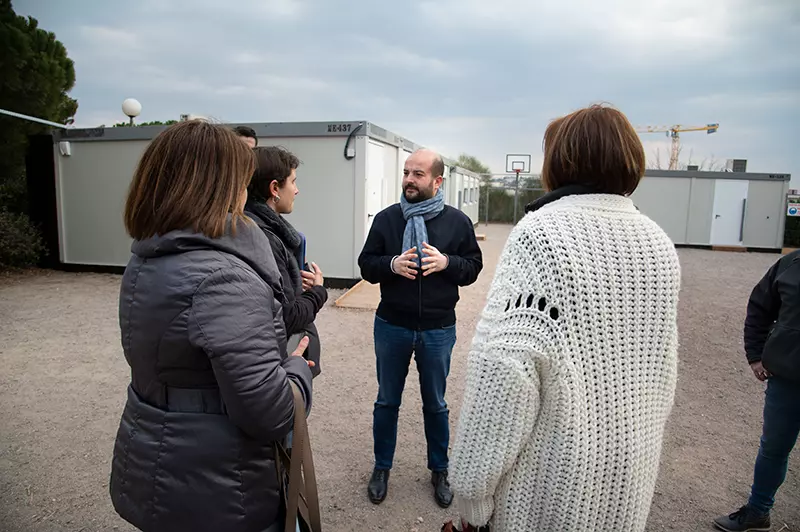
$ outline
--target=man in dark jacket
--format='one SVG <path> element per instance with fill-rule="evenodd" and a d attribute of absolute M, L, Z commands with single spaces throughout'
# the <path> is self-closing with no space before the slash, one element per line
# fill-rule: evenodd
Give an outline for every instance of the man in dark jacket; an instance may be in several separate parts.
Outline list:
<path fill-rule="evenodd" d="M 415 356 L 420 379 L 427 449 L 428 467 L 432 472 L 435 499 L 440 506 L 448 507 L 453 500 L 447 478 L 449 433 L 449 412 L 444 398 L 451 354 L 456 338 L 455 306 L 459 298 L 459 287 L 474 284 L 482 268 L 482 254 L 476 239 L 472 222 L 465 214 L 444 204 L 442 189 L 444 166 L 441 157 L 429 150 L 419 150 L 410 156 L 405 163 L 401 202 L 377 213 L 358 261 L 363 279 L 381 286 L 381 301 L 375 317 L 374 334 L 379 390 L 374 409 L 373 427 L 375 466 L 368 488 L 368 497 L 377 505 L 385 499 L 396 445 L 398 413 L 412 352 Z"/>
<path fill-rule="evenodd" d="M 754 479 L 748 504 L 732 514 L 715 519 L 716 527 L 727 532 L 770 531 L 770 512 L 775 501 L 775 496 L 786 476 L 789 456 L 800 434 L 800 250 L 783 257 L 773 265 L 753 290 L 748 306 L 744 332 L 744 340 L 747 359 L 757 379 L 767 382 L 761 443 L 755 466 Z"/>

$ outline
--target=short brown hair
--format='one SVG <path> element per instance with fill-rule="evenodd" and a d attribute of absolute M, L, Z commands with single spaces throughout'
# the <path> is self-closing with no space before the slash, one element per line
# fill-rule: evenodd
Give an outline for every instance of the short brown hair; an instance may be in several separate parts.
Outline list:
<path fill-rule="evenodd" d="M 271 146 L 269 147 L 260 147 L 253 149 L 256 160 L 256 168 L 248 188 L 249 196 L 260 201 L 265 201 L 271 198 L 270 185 L 275 180 L 280 188 L 284 185 L 292 170 L 298 168 L 300 161 L 295 155 L 281 147 Z"/>
<path fill-rule="evenodd" d="M 445 166 L 442 157 L 436 153 L 436 157 L 435 157 L 431 167 L 431 173 L 433 178 L 439 177 L 444 175 Z"/>
<path fill-rule="evenodd" d="M 593 105 L 555 120 L 548 125 L 544 137 L 544 161 L 542 173 L 542 182 L 546 190 L 550 191 L 571 184 L 587 185 L 602 193 L 629 195 L 636 189 L 645 171 L 645 155 L 641 141 L 624 114 L 613 108 L 600 105 Z"/>
<path fill-rule="evenodd" d="M 230 128 L 200 120 L 189 120 L 172 125 L 157 136 L 147 147 L 136 168 L 126 201 L 124 216 L 126 230 L 132 238 L 140 240 L 178 230 L 190 228 L 211 238 L 217 238 L 224 234 L 229 212 L 233 215 L 232 231 L 240 218 L 244 220 L 242 198 L 254 169 L 253 151 L 240 140 Z"/>

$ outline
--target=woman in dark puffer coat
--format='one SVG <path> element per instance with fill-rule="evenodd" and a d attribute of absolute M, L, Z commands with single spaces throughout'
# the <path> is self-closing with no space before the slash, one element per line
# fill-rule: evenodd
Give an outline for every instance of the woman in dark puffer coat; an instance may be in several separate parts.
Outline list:
<path fill-rule="evenodd" d="M 293 211 L 295 197 L 298 193 L 296 170 L 300 164 L 297 157 L 281 147 L 259 147 L 254 149 L 256 157 L 256 169 L 248 188 L 248 200 L 244 211 L 263 231 L 272 246 L 272 252 L 282 279 L 283 299 L 283 314 L 288 336 L 305 335 L 310 340 L 305 357 L 316 364 L 311 369 L 315 377 L 320 373 L 320 341 L 314 322 L 317 314 L 324 305 L 328 296 L 324 284 L 323 272 L 315 263 L 311 263 L 305 271 L 304 238 L 283 215 Z"/>
<path fill-rule="evenodd" d="M 298 386 L 308 406 L 312 396 L 311 371 L 301 356 L 286 356 L 286 339 L 280 302 L 281 279 L 263 232 L 243 215 L 247 186 L 254 168 L 253 152 L 227 128 L 202 121 L 186 121 L 170 127 L 153 140 L 138 163 L 125 208 L 125 227 L 134 240 L 131 258 L 122 280 L 119 307 L 122 346 L 131 370 L 131 381 L 114 449 L 110 487 L 113 506 L 122 517 L 143 531 L 195 531 L 268 532 L 283 529 L 282 507 L 272 445 L 291 432 L 294 414 L 292 383 Z"/>

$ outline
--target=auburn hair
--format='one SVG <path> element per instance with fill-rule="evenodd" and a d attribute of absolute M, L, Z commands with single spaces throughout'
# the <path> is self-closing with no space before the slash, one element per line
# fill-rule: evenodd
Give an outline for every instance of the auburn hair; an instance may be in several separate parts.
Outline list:
<path fill-rule="evenodd" d="M 588 186 L 602 193 L 628 195 L 634 192 L 644 174 L 646 161 L 643 146 L 633 127 L 623 113 L 613 108 L 601 105 L 593 105 L 555 120 L 548 125 L 544 137 L 544 160 L 541 179 L 544 187 L 548 192 L 567 185 L 576 184 Z"/>
<path fill-rule="evenodd" d="M 255 168 L 253 152 L 230 128 L 202 120 L 189 120 L 172 125 L 155 137 L 146 149 L 139 162 L 129 189 L 124 212 L 124 221 L 127 232 L 132 238 L 139 240 L 181 229 L 191 229 L 212 238 L 218 238 L 225 233 L 228 216 L 232 215 L 231 232 L 240 220 L 248 221 L 243 212 L 246 189 Z"/>

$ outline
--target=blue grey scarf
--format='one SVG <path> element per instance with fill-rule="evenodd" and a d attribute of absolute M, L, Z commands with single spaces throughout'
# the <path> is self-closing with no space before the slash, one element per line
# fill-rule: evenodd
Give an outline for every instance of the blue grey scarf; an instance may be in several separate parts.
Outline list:
<path fill-rule="evenodd" d="M 440 188 L 434 197 L 417 203 L 411 203 L 407 201 L 404 194 L 402 194 L 400 203 L 406 224 L 403 237 L 403 248 L 400 252 L 404 252 L 413 247 L 417 247 L 418 264 L 421 264 L 422 252 L 423 248 L 421 243 L 426 242 L 429 244 L 427 230 L 425 222 L 435 217 L 443 211 L 444 207 L 444 199 L 441 188 Z"/>

